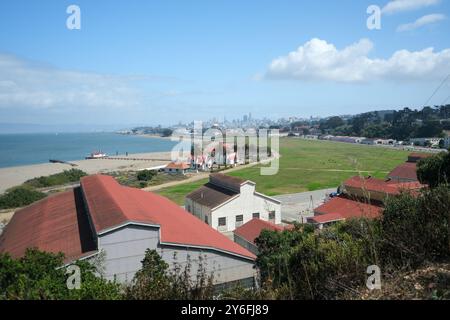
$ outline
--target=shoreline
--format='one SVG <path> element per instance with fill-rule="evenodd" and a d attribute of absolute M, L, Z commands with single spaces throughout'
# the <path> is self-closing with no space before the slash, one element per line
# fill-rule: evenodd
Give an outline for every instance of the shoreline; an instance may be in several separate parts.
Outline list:
<path fill-rule="evenodd" d="M 165 165 L 171 161 L 171 151 L 161 152 L 140 153 L 128 154 L 128 157 L 124 156 L 119 156 L 122 158 L 131 158 L 129 159 L 94 159 L 69 161 L 78 166 L 70 166 L 69 164 L 53 163 L 48 162 L 44 163 L 20 166 L 0 168 L 0 194 L 4 193 L 9 188 L 20 185 L 26 181 L 38 177 L 59 173 L 65 170 L 75 169 L 79 169 L 89 174 L 104 173 L 117 171 L 140 170 Z"/>
<path fill-rule="evenodd" d="M 172 138 L 172 136 L 169 136 L 165 137 L 154 134 L 136 134 L 133 136 L 136 136 L 148 138 L 154 138 L 167 140 L 171 140 Z"/>

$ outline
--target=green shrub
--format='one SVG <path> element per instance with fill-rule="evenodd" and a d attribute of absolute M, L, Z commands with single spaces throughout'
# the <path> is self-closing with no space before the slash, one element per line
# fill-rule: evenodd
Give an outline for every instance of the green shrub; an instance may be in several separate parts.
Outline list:
<path fill-rule="evenodd" d="M 450 191 L 446 186 L 442 185 L 430 190 L 425 190 L 417 197 L 407 194 L 403 194 L 398 197 L 389 199 L 384 210 L 382 222 L 382 245 L 381 250 L 384 264 L 400 267 L 415 267 L 427 261 L 435 261 L 449 256 L 449 249 Z"/>
<path fill-rule="evenodd" d="M 419 161 L 417 171 L 417 175 L 420 181 L 427 184 L 432 188 L 436 187 L 440 184 L 450 184 L 450 152 L 442 152 L 438 154 L 428 158 L 423 159 Z"/>
<path fill-rule="evenodd" d="M 157 174 L 156 171 L 152 170 L 142 170 L 137 173 L 137 179 L 140 181 L 148 181 L 152 180 L 153 177 Z"/>
<path fill-rule="evenodd" d="M 95 267 L 85 261 L 80 261 L 76 263 L 80 268 L 81 276 L 81 289 L 68 290 L 66 283 L 68 276 L 65 268 L 61 268 L 64 264 L 64 255 L 61 253 L 57 254 L 42 252 L 35 249 L 28 249 L 22 258 L 16 259 L 11 258 L 8 254 L 0 254 L 0 300 L 7 299 L 29 300 L 80 299 L 120 299 L 121 295 L 120 286 L 116 283 L 108 281 L 95 275 Z"/>
<path fill-rule="evenodd" d="M 4 209 L 15 208 L 25 206 L 37 201 L 46 197 L 46 194 L 43 193 L 24 186 L 20 186 L 8 190 L 6 193 L 0 196 L 0 209 Z"/>
<path fill-rule="evenodd" d="M 174 256 L 174 263 L 171 271 L 168 265 L 155 250 L 147 249 L 142 264 L 142 269 L 135 274 L 132 284 L 125 289 L 125 296 L 127 299 L 140 300 L 199 300 L 212 299 L 213 295 L 213 275 L 209 275 L 206 270 L 206 263 L 203 256 L 199 256 L 198 265 L 195 275 L 195 280 L 193 279 L 191 271 L 192 265 L 191 261 L 189 257 L 187 263 L 183 265 L 176 262 L 176 256 Z"/>
<path fill-rule="evenodd" d="M 87 175 L 84 171 L 77 169 L 71 169 L 69 170 L 64 170 L 63 172 L 47 176 L 43 176 L 26 181 L 24 184 L 30 186 L 37 188 L 42 188 L 66 184 L 70 183 L 77 182 L 83 177 Z"/>

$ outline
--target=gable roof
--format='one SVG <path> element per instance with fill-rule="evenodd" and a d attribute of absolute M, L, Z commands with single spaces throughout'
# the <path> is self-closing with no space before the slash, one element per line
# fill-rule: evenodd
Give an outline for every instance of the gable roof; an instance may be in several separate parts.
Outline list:
<path fill-rule="evenodd" d="M 278 231 L 282 231 L 286 229 L 281 226 L 276 225 L 270 222 L 262 220 L 258 218 L 253 219 L 234 230 L 234 233 L 244 239 L 250 243 L 254 244 L 255 239 L 258 237 L 263 230 Z"/>
<path fill-rule="evenodd" d="M 209 183 L 212 184 L 225 188 L 231 189 L 237 192 L 239 192 L 241 186 L 247 183 L 254 183 L 248 180 L 245 180 L 241 178 L 227 175 L 220 173 L 214 173 L 209 175 Z"/>
<path fill-rule="evenodd" d="M 165 168 L 170 169 L 178 169 L 185 170 L 190 168 L 190 165 L 186 163 L 180 162 L 172 162 L 168 164 L 167 164 Z"/>
<path fill-rule="evenodd" d="M 428 158 L 432 156 L 432 154 L 428 153 L 412 153 L 408 155 L 408 162 L 417 162 L 423 159 Z"/>
<path fill-rule="evenodd" d="M 69 261 L 80 258 L 95 252 L 97 248 L 92 232 L 89 226 L 87 214 L 84 210 L 82 203 L 82 198 L 80 188 L 76 188 L 69 191 L 47 197 L 27 207 L 17 211 L 7 225 L 0 237 L 0 252 L 8 252 L 12 257 L 17 258 L 23 256 L 27 248 L 37 248 L 41 250 L 54 253 L 65 252 L 65 261 Z"/>
<path fill-rule="evenodd" d="M 335 197 L 315 209 L 314 210 L 315 216 L 307 219 L 317 223 L 323 223 L 354 218 L 366 217 L 369 218 L 376 218 L 380 216 L 382 212 L 383 208 L 381 207 L 366 203 L 352 200 L 342 197 Z"/>
<path fill-rule="evenodd" d="M 106 232 L 111 229 L 132 222 L 160 226 L 160 242 L 188 246 L 196 246 L 220 250 L 253 259 L 255 256 L 226 237 L 183 209 L 173 202 L 166 198 L 156 194 L 133 188 L 121 186 L 111 176 L 95 175 L 82 178 L 81 183 L 84 191 L 88 209 L 98 233 Z"/>
<path fill-rule="evenodd" d="M 40 250 L 54 252 L 62 251 L 69 257 L 75 259 L 85 255 L 88 251 L 97 249 L 93 238 L 122 227 L 128 224 L 141 224 L 159 227 L 161 243 L 189 247 L 195 247 L 220 251 L 253 260 L 255 256 L 177 205 L 166 198 L 149 192 L 119 185 L 112 176 L 94 175 L 85 177 L 80 180 L 81 187 L 77 189 L 46 198 L 16 213 L 0 238 L 0 252 L 10 252 L 16 256 L 22 256 L 27 247 L 36 247 Z M 89 218 L 92 223 L 92 230 L 89 222 Z"/>
<path fill-rule="evenodd" d="M 406 162 L 402 164 L 401 164 L 392 170 L 388 175 L 389 178 L 397 178 L 411 180 L 418 180 L 417 175 L 417 164 L 414 162 Z"/>
<path fill-rule="evenodd" d="M 186 198 L 212 209 L 222 204 L 239 195 L 239 192 L 234 191 L 229 189 L 218 186 L 211 183 L 206 183 L 206 184 L 186 195 Z"/>
<path fill-rule="evenodd" d="M 355 176 L 348 179 L 344 182 L 344 187 L 351 187 L 363 190 L 385 193 L 391 195 L 396 195 L 400 194 L 403 190 L 407 190 L 412 191 L 418 190 L 424 187 L 419 181 L 405 182 L 398 182 L 390 180 L 386 181 L 386 180 L 369 177 L 369 178 L 362 177 L 358 176 Z"/>

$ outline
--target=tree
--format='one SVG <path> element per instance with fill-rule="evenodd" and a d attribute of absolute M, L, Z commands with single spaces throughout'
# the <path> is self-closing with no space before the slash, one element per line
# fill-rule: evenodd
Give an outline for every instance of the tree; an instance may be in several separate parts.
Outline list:
<path fill-rule="evenodd" d="M 134 277 L 132 286 L 127 289 L 126 295 L 128 299 L 147 300 L 160 300 L 169 298 L 171 289 L 171 280 L 168 274 L 169 265 L 163 260 L 155 250 L 146 249 L 145 256 L 142 262 L 142 269 L 137 272 Z"/>
<path fill-rule="evenodd" d="M 152 180 L 153 177 L 157 174 L 156 171 L 152 170 L 142 170 L 137 173 L 137 179 L 140 181 L 148 181 Z"/>
<path fill-rule="evenodd" d="M 381 227 L 382 232 L 381 237 L 382 238 L 380 250 L 384 265 L 400 268 L 409 267 L 407 268 L 416 267 L 428 261 L 436 261 L 440 259 L 449 257 L 450 249 L 449 229 L 450 215 L 450 191 L 446 186 L 442 185 L 432 189 L 424 190 L 418 195 L 413 195 L 408 193 L 404 193 L 397 197 L 393 197 L 389 198 L 384 209 Z"/>
<path fill-rule="evenodd" d="M 168 137 L 172 135 L 173 131 L 173 130 L 168 128 L 164 128 L 163 130 L 162 128 L 161 135 L 163 137 Z"/>
<path fill-rule="evenodd" d="M 334 116 L 330 118 L 326 121 L 326 126 L 329 128 L 334 129 L 345 124 L 344 120 L 338 116 Z"/>
<path fill-rule="evenodd" d="M 417 174 L 418 178 L 422 183 L 427 184 L 432 188 L 436 187 L 440 184 L 448 184 L 450 181 L 450 152 L 442 152 L 438 154 L 431 157 L 420 160 L 417 166 Z"/>
<path fill-rule="evenodd" d="M 205 262 L 201 254 L 196 262 L 198 267 L 195 278 L 191 275 L 192 262 L 189 257 L 187 262 L 184 266 L 176 262 L 176 256 L 174 256 L 174 262 L 172 270 L 168 264 L 163 260 L 156 250 L 147 249 L 142 264 L 142 269 L 136 273 L 131 286 L 126 288 L 126 296 L 128 299 L 147 300 L 167 300 L 165 299 L 177 300 L 210 299 L 213 295 L 213 276 L 207 274 Z"/>
<path fill-rule="evenodd" d="M 120 286 L 116 283 L 108 281 L 95 275 L 95 268 L 86 261 L 75 262 L 80 269 L 81 277 L 81 288 L 69 290 L 66 283 L 68 276 L 64 267 L 64 255 L 61 253 L 56 254 L 39 251 L 35 249 L 27 249 L 23 257 L 14 260 L 9 254 L 0 254 L 0 299 L 40 300 L 61 299 L 121 299 Z"/>

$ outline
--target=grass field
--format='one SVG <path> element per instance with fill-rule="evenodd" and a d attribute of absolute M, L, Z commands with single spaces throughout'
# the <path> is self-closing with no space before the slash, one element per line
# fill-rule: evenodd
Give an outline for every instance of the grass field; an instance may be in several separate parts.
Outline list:
<path fill-rule="evenodd" d="M 304 140 L 292 138 L 281 138 L 280 143 L 280 164 L 278 174 L 273 176 L 261 176 L 258 166 L 246 168 L 229 173 L 229 175 L 241 177 L 256 182 L 258 191 L 270 195 L 287 194 L 335 187 L 341 184 L 345 179 L 358 174 L 369 175 L 380 178 L 384 178 L 386 174 L 399 164 L 405 161 L 409 152 L 405 151 L 386 148 L 325 141 Z M 184 203 L 184 196 L 207 181 L 202 180 L 163 189 L 157 192 L 180 204 Z"/>

